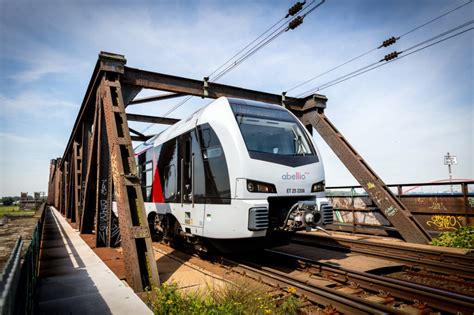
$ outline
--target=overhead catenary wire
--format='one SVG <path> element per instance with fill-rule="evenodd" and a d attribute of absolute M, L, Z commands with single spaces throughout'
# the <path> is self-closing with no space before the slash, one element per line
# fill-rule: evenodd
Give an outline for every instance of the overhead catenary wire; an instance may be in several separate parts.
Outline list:
<path fill-rule="evenodd" d="M 243 61 L 265 46 L 271 41 L 277 37 L 273 34 L 281 35 L 281 32 L 277 31 L 284 29 L 286 23 L 285 21 L 289 16 L 293 16 L 300 12 L 303 12 L 317 0 L 313 0 L 305 8 L 306 1 L 300 2 L 301 1 L 296 2 L 293 6 L 288 9 L 288 13 L 278 21 L 272 25 L 256 38 L 241 49 L 212 72 L 206 77 L 210 79 L 213 75 L 224 67 L 226 67 L 223 71 L 219 72 L 218 76 L 211 81 L 215 81 L 230 71 Z M 188 96 L 184 99 L 176 104 L 165 113 L 162 115 L 165 117 L 170 114 L 190 100 L 193 96 Z M 150 124 L 140 132 L 143 133 L 150 129 L 155 124 Z M 238 63 L 233 63 L 229 65 L 235 58 L 239 59 Z M 322 0 L 317 6 L 321 5 L 326 0 Z M 244 59 L 240 60 L 240 58 L 243 53 Z M 311 12 L 316 8 L 312 8 L 310 12 Z M 270 34 L 267 33 L 273 30 Z M 296 19 L 292 19 L 293 22 Z M 254 45 L 257 41 L 258 43 Z"/>
<path fill-rule="evenodd" d="M 342 67 L 371 53 L 381 48 L 390 46 L 400 39 L 411 33 L 412 33 L 452 13 L 473 2 L 473 0 L 470 0 L 458 6 L 431 19 L 424 23 L 413 28 L 398 36 L 397 37 L 393 36 L 382 42 L 382 44 L 375 47 L 334 67 L 329 69 L 298 84 L 286 90 L 285 94 L 307 84 L 308 83 L 314 81 L 314 80 Z"/>
<path fill-rule="evenodd" d="M 305 17 L 311 13 L 325 2 L 325 0 L 322 0 L 311 8 L 310 8 L 315 1 L 313 1 L 301 10 L 301 14 L 294 18 L 289 22 L 287 27 L 285 24 L 279 26 L 272 32 L 262 39 L 255 45 L 249 49 L 241 56 L 228 65 L 227 67 L 216 74 L 214 78 L 211 78 L 211 82 L 215 82 L 244 61 L 261 49 L 267 45 L 272 41 L 285 32 L 289 31 L 294 29 L 303 23 Z"/>
<path fill-rule="evenodd" d="M 290 9 L 289 9 L 287 14 L 278 21 L 271 26 L 266 30 L 259 36 L 247 44 L 246 46 L 241 49 L 230 58 L 223 63 L 211 73 L 206 77 L 210 77 L 209 78 L 225 66 L 242 53 L 253 44 L 256 42 L 266 34 L 276 27 L 279 24 L 278 28 L 280 28 L 280 24 L 284 24 L 284 20 L 288 18 L 289 16 L 293 16 L 303 9 L 305 4 L 306 4 L 306 1 L 302 2 L 297 1 Z M 314 0 L 308 5 L 310 5 L 316 1 Z"/>
<path fill-rule="evenodd" d="M 399 60 L 414 53 L 430 47 L 467 32 L 473 29 L 472 27 L 468 28 L 448 37 L 446 37 L 435 42 L 433 41 L 466 27 L 474 23 L 474 19 L 469 21 L 424 41 L 423 41 L 401 51 L 392 53 L 393 58 L 389 57 L 391 54 L 386 55 L 383 59 L 358 69 L 347 74 L 327 82 L 315 88 L 308 90 L 305 92 L 298 95 L 298 97 L 308 96 L 322 90 L 345 81 L 370 71 L 397 60 Z M 416 50 L 414 49 L 423 45 L 426 45 Z"/>
<path fill-rule="evenodd" d="M 387 65 L 387 64 L 404 58 L 409 56 L 410 55 L 430 47 L 445 41 L 453 38 L 474 29 L 473 27 L 472 27 L 465 30 L 459 32 L 448 37 L 442 39 L 433 43 L 429 44 L 411 52 L 392 60 L 388 61 L 389 62 L 379 64 L 375 66 L 374 67 L 358 73 L 344 79 L 336 82 L 330 85 L 328 85 L 320 89 L 320 90 L 328 88 L 332 86 L 343 82 L 352 78 L 373 70 L 382 66 Z"/>
<path fill-rule="evenodd" d="M 317 8 L 323 4 L 326 0 L 322 0 L 312 7 L 310 6 L 317 1 L 313 0 L 311 3 L 304 7 L 303 6 L 306 2 L 297 2 L 293 7 L 289 9 L 289 13 L 283 18 L 273 25 L 258 37 L 243 48 L 227 61 L 225 62 L 210 74 L 207 78 L 209 78 L 226 65 L 229 65 L 227 67 L 216 74 L 209 82 L 215 82 L 257 52 L 286 31 L 295 29 L 297 27 L 301 24 L 306 16 L 311 13 Z M 164 116 L 165 117 L 183 105 L 193 97 L 189 96 L 182 101 L 178 103 L 165 113 Z M 299 15 L 290 21 L 286 27 L 286 23 L 282 23 L 289 15 L 293 16 L 300 11 L 305 14 Z M 301 4 L 301 8 L 290 12 L 297 4 Z M 154 125 L 150 125 L 141 132 L 143 133 Z M 236 61 L 230 62 L 237 57 Z M 269 32 L 277 26 L 270 34 Z M 264 37 L 263 36 L 268 33 L 269 34 Z M 252 46 L 256 42 L 256 44 Z"/>

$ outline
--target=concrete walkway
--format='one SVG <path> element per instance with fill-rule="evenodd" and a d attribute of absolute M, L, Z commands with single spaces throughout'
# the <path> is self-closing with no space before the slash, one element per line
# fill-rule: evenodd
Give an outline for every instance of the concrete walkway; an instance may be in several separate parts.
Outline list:
<path fill-rule="evenodd" d="M 39 314 L 45 314 L 152 314 L 142 300 L 113 273 L 81 238 L 78 233 L 73 229 L 56 209 L 50 207 L 46 209 L 46 216 L 44 226 L 40 266 L 39 293 Z"/>

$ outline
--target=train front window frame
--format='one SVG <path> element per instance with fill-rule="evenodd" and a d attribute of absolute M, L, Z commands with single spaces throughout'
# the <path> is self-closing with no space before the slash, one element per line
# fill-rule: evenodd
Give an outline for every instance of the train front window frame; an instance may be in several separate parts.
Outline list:
<path fill-rule="evenodd" d="M 287 111 L 268 104 L 253 105 L 236 102 L 231 102 L 230 104 L 250 158 L 291 166 L 293 167 L 318 162 L 317 154 L 312 142 L 305 129 L 298 120 Z"/>

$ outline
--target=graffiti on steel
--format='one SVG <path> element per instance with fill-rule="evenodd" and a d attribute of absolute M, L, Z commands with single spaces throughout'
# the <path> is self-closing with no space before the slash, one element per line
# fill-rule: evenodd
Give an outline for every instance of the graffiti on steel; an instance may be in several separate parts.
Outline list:
<path fill-rule="evenodd" d="M 450 230 L 462 227 L 462 223 L 460 217 L 448 215 L 433 215 L 430 220 L 426 222 L 429 227 L 433 226 L 437 228 L 439 230 Z"/>
<path fill-rule="evenodd" d="M 112 150 L 112 153 L 110 157 L 111 159 L 112 172 L 112 176 L 116 186 L 115 190 L 115 194 L 118 200 L 120 199 L 121 195 L 120 175 L 118 169 L 118 163 L 116 155 L 115 150 Z"/>
<path fill-rule="evenodd" d="M 111 234 L 111 241 L 112 239 L 114 243 L 110 245 L 114 247 L 119 246 L 121 240 L 120 236 L 120 232 L 118 218 L 119 217 L 115 216 L 112 212 Z"/>
<path fill-rule="evenodd" d="M 370 189 L 371 189 L 375 188 L 375 184 L 371 182 L 368 182 L 367 184 L 367 188 Z"/>
<path fill-rule="evenodd" d="M 103 244 L 107 243 L 106 242 L 107 226 L 107 219 L 108 215 L 109 207 L 107 196 L 108 190 L 108 180 L 106 179 L 102 179 L 101 181 L 100 194 L 100 200 L 99 219 L 98 236 L 98 240 Z"/>
<path fill-rule="evenodd" d="M 355 208 L 356 209 L 366 209 L 369 207 L 373 205 L 373 203 L 369 197 L 329 197 L 330 200 L 334 208 L 338 208 L 342 210 Z"/>
<path fill-rule="evenodd" d="M 468 197 L 468 202 L 470 207 L 474 207 L 474 197 Z"/>
<path fill-rule="evenodd" d="M 387 216 L 390 217 L 394 216 L 398 211 L 394 206 L 391 206 L 384 211 Z"/>
<path fill-rule="evenodd" d="M 443 202 L 437 197 L 433 197 L 427 198 L 418 197 L 416 200 L 416 203 L 422 205 L 426 205 L 427 208 L 432 210 L 439 211 L 446 211 L 447 209 Z"/>

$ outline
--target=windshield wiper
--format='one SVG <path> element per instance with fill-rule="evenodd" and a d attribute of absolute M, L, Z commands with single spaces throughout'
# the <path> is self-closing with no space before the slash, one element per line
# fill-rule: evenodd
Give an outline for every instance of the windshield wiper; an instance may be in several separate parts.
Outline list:
<path fill-rule="evenodd" d="M 293 126 L 292 128 L 291 128 L 293 132 L 295 137 L 294 139 L 296 143 L 296 148 L 294 156 L 299 155 L 305 156 L 306 151 L 300 136 L 297 133 Z"/>

